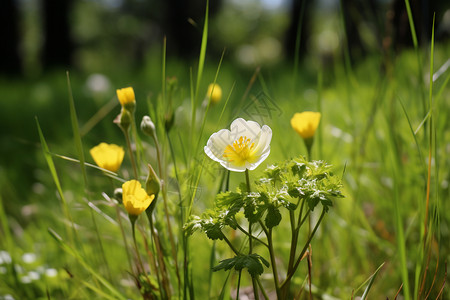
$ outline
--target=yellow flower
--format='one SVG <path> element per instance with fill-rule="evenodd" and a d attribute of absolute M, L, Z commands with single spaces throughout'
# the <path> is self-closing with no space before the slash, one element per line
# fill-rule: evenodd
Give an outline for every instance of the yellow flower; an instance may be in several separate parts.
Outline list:
<path fill-rule="evenodd" d="M 295 113 L 291 120 L 291 125 L 296 132 L 304 139 L 309 139 L 314 137 L 315 132 L 319 125 L 321 114 L 318 112 L 314 112 L 306 111 L 301 113 Z"/>
<path fill-rule="evenodd" d="M 122 186 L 122 200 L 125 208 L 130 215 L 137 216 L 147 209 L 152 202 L 156 195 L 148 195 L 141 185 L 137 180 L 131 180 L 126 182 Z"/>
<path fill-rule="evenodd" d="M 251 170 L 255 169 L 259 164 L 267 158 L 270 153 L 270 144 L 272 136 L 272 131 L 270 127 L 266 125 L 262 127 L 257 123 L 253 121 L 246 121 L 242 118 L 238 118 L 231 123 L 230 130 L 223 129 L 211 135 L 204 149 L 205 153 L 213 160 L 219 162 L 222 166 L 231 171 L 244 172 L 246 169 Z"/>
<path fill-rule="evenodd" d="M 131 104 L 134 106 L 135 104 L 135 95 L 134 91 L 132 87 L 125 87 L 127 88 L 117 89 L 116 91 L 118 99 L 120 103 L 123 107 L 127 106 Z"/>
<path fill-rule="evenodd" d="M 117 145 L 113 144 L 100 143 L 100 144 L 90 149 L 90 153 L 96 164 L 100 167 L 109 171 L 116 172 L 120 167 L 124 157 L 124 152 L 123 148 Z"/>
<path fill-rule="evenodd" d="M 217 103 L 221 100 L 222 96 L 222 91 L 221 87 L 217 84 L 209 84 L 207 92 L 206 97 L 210 99 L 213 104 Z"/>

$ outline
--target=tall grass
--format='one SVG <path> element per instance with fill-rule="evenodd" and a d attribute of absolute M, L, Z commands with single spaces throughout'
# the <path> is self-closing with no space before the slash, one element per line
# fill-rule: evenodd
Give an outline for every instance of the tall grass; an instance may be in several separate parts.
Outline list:
<path fill-rule="evenodd" d="M 359 65 L 351 66 L 347 49 L 331 70 L 324 66 L 312 74 L 297 73 L 298 61 L 294 62 L 294 75 L 290 66 L 277 71 L 279 79 L 263 67 L 241 82 L 235 80 L 236 74 L 223 66 L 228 58 L 225 51 L 219 61 L 207 61 L 208 11 L 206 11 L 196 77 L 192 69 L 183 65 L 171 65 L 164 42 L 160 57 L 160 90 L 156 96 L 136 99 L 138 104 L 154 120 L 159 140 L 143 137 L 138 130 L 133 134 L 140 181 L 147 176 L 147 163 L 152 165 L 162 180 L 162 189 L 151 222 L 141 217 L 136 224 L 138 253 L 132 251 L 131 224 L 114 195 L 114 189 L 133 176 L 127 160 L 119 174 L 105 173 L 92 165 L 84 154 L 92 142 L 89 131 L 81 133 L 83 122 L 75 109 L 82 105 L 73 96 L 70 80 L 68 103 L 74 142 L 60 147 L 70 153 L 75 148 L 75 158 L 52 153 L 37 118 L 38 135 L 44 160 L 39 168 L 45 169 L 43 180 L 47 185 L 46 206 L 37 203 L 36 226 L 22 226 L 4 209 L 7 199 L 0 198 L 1 247 L 13 256 L 13 263 L 1 263 L 7 270 L 0 272 L 0 295 L 10 294 L 17 298 L 92 298 L 121 299 L 136 298 L 152 285 L 162 287 L 160 298 L 205 299 L 228 299 L 251 288 L 252 281 L 243 271 L 213 272 L 212 267 L 232 253 L 223 243 L 213 242 L 201 235 L 186 236 L 183 226 L 191 215 L 215 207 L 214 198 L 217 192 L 234 189 L 243 178 L 218 168 L 201 151 L 209 134 L 223 127 L 236 117 L 260 119 L 271 126 L 274 134 L 268 164 L 307 153 L 300 138 L 288 125 L 294 111 L 319 110 L 323 116 L 314 157 L 333 163 L 335 174 L 342 174 L 345 198 L 337 201 L 319 228 L 310 246 L 302 250 L 309 256 L 300 262 L 298 271 L 292 275 L 291 291 L 299 299 L 318 298 L 338 299 L 362 297 L 362 299 L 394 298 L 399 294 L 405 299 L 444 299 L 450 295 L 446 282 L 446 261 L 450 252 L 448 244 L 448 169 L 449 70 L 434 78 L 434 66 L 443 65 L 449 45 L 434 45 L 434 28 L 429 50 L 419 48 L 409 8 L 408 10 L 415 49 L 395 57 L 391 74 L 379 74 L 380 60 L 371 57 Z M 260 252 L 272 263 L 281 262 L 277 269 L 261 278 L 260 284 L 270 292 L 274 292 L 269 280 L 286 271 L 291 247 L 283 234 L 289 230 L 289 223 L 270 231 L 271 258 L 269 252 Z M 40 283 L 23 283 L 23 267 L 19 269 L 21 254 L 32 250 L 45 258 L 44 265 L 57 268 L 56 283 L 43 275 Z M 262 115 L 244 109 L 250 104 L 258 103 L 261 92 L 276 102 L 280 113 Z M 224 89 L 224 99 L 218 104 L 201 107 L 206 83 L 219 83 Z M 308 89 L 316 90 L 317 97 L 310 100 L 291 92 L 291 81 L 285 79 L 292 75 L 295 90 L 301 94 Z M 236 235 L 233 242 L 245 248 L 248 244 L 246 235 Z M 423 84 L 423 71 L 427 67 L 421 56 L 429 58 L 429 80 Z M 312 84 L 295 85 L 302 76 L 313 78 Z M 141 256 L 145 272 L 135 269 L 134 264 Z M 106 114 L 100 122 L 112 123 L 112 116 Z M 153 275 L 155 266 L 166 270 Z M 178 81 L 169 81 L 172 74 L 179 75 Z M 259 175 L 264 167 L 259 167 L 251 177 Z M 300 235 L 300 242 L 308 241 L 307 236 Z M 428 88 L 428 101 L 422 101 Z M 154 231 L 147 228 L 154 221 Z M 74 90 L 82 88 L 73 84 Z"/>

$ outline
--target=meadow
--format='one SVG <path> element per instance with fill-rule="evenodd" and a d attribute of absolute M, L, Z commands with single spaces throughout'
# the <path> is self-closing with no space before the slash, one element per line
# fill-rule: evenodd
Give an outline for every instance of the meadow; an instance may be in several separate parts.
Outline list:
<path fill-rule="evenodd" d="M 259 68 L 238 69 L 227 61 L 227 51 L 216 61 L 208 56 L 206 19 L 198 61 L 190 63 L 166 56 L 165 45 L 148 57 L 139 74 L 129 71 L 108 75 L 110 82 L 104 89 L 95 89 L 104 83 L 105 77 L 87 78 L 84 74 L 56 71 L 34 83 L 2 79 L 1 88 L 4 99 L 22 99 L 24 106 L 3 100 L 2 145 L 5 159 L 0 170 L 0 233 L 0 299 L 359 299 L 450 299 L 447 281 L 447 262 L 450 255 L 449 207 L 450 97 L 449 44 L 430 41 L 427 47 L 406 49 L 401 52 L 370 56 L 353 64 L 346 55 L 328 58 L 326 63 L 306 62 Z M 123 149 L 123 161 L 101 164 L 90 150 L 101 143 L 116 144 Z M 320 112 L 320 122 L 304 137 L 291 123 L 294 113 Z M 225 141 L 225 150 L 217 154 L 209 142 L 215 133 L 238 126 L 236 120 L 243 120 L 243 133 Z M 134 179 L 142 184 L 145 196 L 134 194 L 124 184 Z M 140 198 L 146 207 L 130 208 L 123 204 L 130 199 Z M 246 137 L 256 144 L 256 158 L 252 160 L 252 145 L 245 142 Z M 251 160 L 249 164 L 237 165 L 237 159 Z M 100 154 L 100 159 L 111 159 L 110 155 Z M 244 158 L 241 149 L 250 151 Z"/>

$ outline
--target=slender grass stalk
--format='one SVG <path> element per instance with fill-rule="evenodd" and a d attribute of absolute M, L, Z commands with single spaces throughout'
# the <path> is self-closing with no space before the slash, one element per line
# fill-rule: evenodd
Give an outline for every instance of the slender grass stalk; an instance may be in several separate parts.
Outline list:
<path fill-rule="evenodd" d="M 88 133 L 102 120 L 107 116 L 107 114 L 111 112 L 119 103 L 117 99 L 113 98 L 99 109 L 80 129 L 80 133 L 81 137 L 85 136 Z"/>
<path fill-rule="evenodd" d="M 303 21 L 306 3 L 306 1 L 302 1 L 301 3 L 300 14 L 297 26 L 296 38 L 295 43 L 294 63 L 293 67 L 292 86 L 292 98 L 293 100 L 297 92 L 296 87 L 298 86 L 297 83 L 298 69 L 300 57 L 301 36 Z"/>
<path fill-rule="evenodd" d="M 196 147 L 196 149 L 195 153 L 198 153 L 198 150 L 201 143 L 201 140 L 206 122 L 207 116 L 211 102 L 210 100 L 209 100 L 207 104 L 206 109 L 204 113 L 202 124 L 199 133 L 199 135 Z M 212 94 L 214 92 L 214 88 L 218 77 L 222 62 L 224 57 L 225 51 L 223 51 L 219 62 L 213 82 L 214 87 L 213 88 L 211 91 L 211 95 L 209 95 L 210 99 Z"/>
<path fill-rule="evenodd" d="M 49 228 L 48 231 L 53 238 L 58 242 L 62 249 L 73 257 L 95 278 L 110 292 L 110 295 L 114 295 L 116 299 L 121 299 L 126 300 L 126 298 L 117 290 L 103 277 L 98 273 L 92 267 L 89 263 L 85 261 L 83 257 L 73 248 L 66 243 L 64 241 L 53 229 Z"/>
<path fill-rule="evenodd" d="M 191 91 L 191 105 L 192 113 L 191 126 L 190 131 L 191 129 L 190 139 L 191 141 L 195 140 L 194 135 L 195 130 L 196 132 L 196 112 L 198 96 L 200 85 L 202 78 L 205 60 L 206 54 L 208 30 L 209 3 L 209 0 L 207 0 L 206 7 L 205 18 L 202 36 L 201 46 L 199 59 L 197 73 L 197 77 L 194 91 Z M 196 155 L 196 153 L 193 154 Z"/>
<path fill-rule="evenodd" d="M 318 112 L 320 112 L 323 119 L 325 117 L 323 113 L 322 104 L 322 99 L 323 79 L 323 73 L 321 67 L 318 72 L 317 79 L 317 108 Z M 323 146 L 323 126 L 319 126 L 318 129 L 318 151 L 320 159 L 324 159 Z"/>
<path fill-rule="evenodd" d="M 425 90 L 424 83 L 422 79 L 423 69 L 422 61 L 416 32 L 412 13 L 410 5 L 409 0 L 405 0 L 405 4 L 408 17 L 409 24 L 413 43 L 416 54 L 418 69 L 418 79 L 420 88 L 422 103 L 423 115 L 425 115 L 427 110 L 426 107 Z"/>
<path fill-rule="evenodd" d="M 383 262 L 368 279 L 363 282 L 360 286 L 353 291 L 355 295 L 364 285 L 368 284 L 367 285 L 367 286 L 363 293 L 362 297 L 361 295 L 361 300 L 366 299 L 369 292 L 373 284 L 376 277 L 383 266 L 384 266 L 385 262 Z"/>
<path fill-rule="evenodd" d="M 88 183 L 85 164 L 85 159 L 82 140 L 79 128 L 78 119 L 74 100 L 70 81 L 69 72 L 66 73 L 67 79 L 69 97 L 70 111 L 72 129 L 74 136 L 74 140 L 78 154 L 80 167 L 82 172 L 83 178 L 84 188 L 85 194 L 88 199 L 88 203 L 90 203 L 90 196 L 88 192 Z M 109 279 L 112 281 L 112 277 L 108 261 L 105 253 L 101 236 L 99 232 L 97 223 L 91 207 L 88 208 L 94 228 L 94 229 L 99 246 L 100 250 L 100 256 L 103 263 L 106 268 Z"/>
<path fill-rule="evenodd" d="M 72 129 L 74 136 L 74 141 L 77 151 L 79 159 L 84 182 L 87 189 L 87 181 L 88 183 L 84 162 L 85 164 L 85 159 L 82 142 L 80 133 L 79 128 L 77 116 L 71 85 L 70 83 L 69 72 L 66 72 L 68 89 L 69 99 L 70 110 L 70 114 Z"/>
<path fill-rule="evenodd" d="M 70 222 L 71 226 L 71 231 L 66 226 L 66 232 L 69 239 L 70 244 L 73 245 L 75 244 L 74 236 L 76 236 L 79 241 L 78 236 L 74 226 L 73 218 L 72 217 L 65 197 L 63 192 L 59 178 L 54 162 L 43 134 L 37 116 L 35 119 L 37 126 L 40 139 L 42 150 L 48 166 L 62 203 L 62 210 L 65 217 Z"/>
<path fill-rule="evenodd" d="M 3 198 L 0 193 L 0 232 L 4 233 L 3 234 L 3 238 L 0 241 L 1 244 L 3 249 L 5 249 L 10 253 L 14 253 L 13 249 L 14 243 L 13 245 L 13 240 L 8 222 L 8 218 L 5 211 L 3 203 Z"/>

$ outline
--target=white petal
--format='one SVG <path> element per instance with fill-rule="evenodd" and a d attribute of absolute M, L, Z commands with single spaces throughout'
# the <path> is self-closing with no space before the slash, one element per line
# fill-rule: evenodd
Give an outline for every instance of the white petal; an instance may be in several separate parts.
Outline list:
<path fill-rule="evenodd" d="M 233 141 L 229 139 L 231 135 L 229 130 L 225 129 L 223 129 L 213 134 L 212 134 L 208 141 L 206 146 L 204 148 L 205 153 L 212 159 L 220 162 L 223 158 L 223 154 L 225 149 L 227 145 L 231 144 Z"/>
<path fill-rule="evenodd" d="M 270 151 L 270 144 L 272 136 L 272 131 L 270 127 L 266 125 L 265 124 L 262 128 L 261 133 L 255 146 L 255 150 L 257 155 L 261 155 L 267 151 L 271 152 Z"/>
<path fill-rule="evenodd" d="M 239 119 L 234 120 L 230 126 L 231 136 L 231 137 L 234 141 L 242 136 L 244 136 L 252 140 L 253 140 L 258 137 L 261 131 L 261 127 L 260 126 L 257 122 L 251 121 L 246 121 L 241 118 L 237 118 Z"/>

